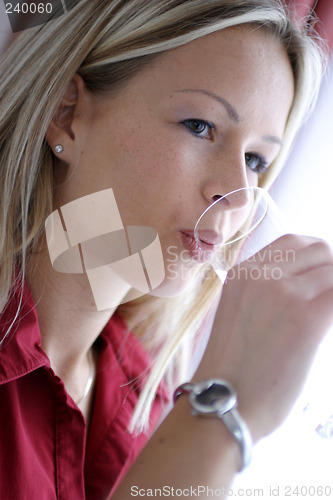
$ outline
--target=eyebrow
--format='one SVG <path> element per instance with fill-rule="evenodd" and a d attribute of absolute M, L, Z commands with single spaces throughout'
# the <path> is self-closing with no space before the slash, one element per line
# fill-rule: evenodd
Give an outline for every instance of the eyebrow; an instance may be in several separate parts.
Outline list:
<path fill-rule="evenodd" d="M 267 135 L 262 137 L 262 140 L 269 143 L 274 143 L 279 145 L 282 146 L 282 144 L 283 144 L 281 139 L 275 136 L 269 135 Z"/>
<path fill-rule="evenodd" d="M 211 91 L 204 89 L 182 89 L 180 90 L 176 90 L 173 92 L 177 92 L 186 93 L 184 92 L 193 93 L 197 93 L 205 95 L 215 100 L 224 106 L 229 116 L 234 122 L 238 124 L 240 122 L 240 118 L 238 113 L 236 110 L 227 100 Z M 282 140 L 276 136 L 270 135 L 266 135 L 261 138 L 265 142 L 277 144 L 281 146 L 282 144 Z"/>
<path fill-rule="evenodd" d="M 182 92 L 199 93 L 207 96 L 212 98 L 224 106 L 229 116 L 234 122 L 239 123 L 240 119 L 238 114 L 236 110 L 227 100 L 220 96 L 210 91 L 203 89 L 184 89 L 180 90 L 175 90 L 175 92 Z"/>

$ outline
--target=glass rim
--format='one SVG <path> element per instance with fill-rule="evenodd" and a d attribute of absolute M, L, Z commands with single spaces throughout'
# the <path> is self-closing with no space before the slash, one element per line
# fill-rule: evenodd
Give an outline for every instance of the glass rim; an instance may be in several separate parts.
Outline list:
<path fill-rule="evenodd" d="M 261 187 L 257 186 L 248 186 L 239 188 L 229 192 L 221 196 L 205 209 L 198 219 L 195 225 L 194 230 L 194 237 L 197 244 L 201 245 L 201 242 L 197 234 L 198 232 L 198 226 L 200 222 L 207 212 L 217 204 L 227 197 L 241 191 L 251 191 L 255 193 L 260 193 L 265 200 L 266 205 L 263 214 L 258 221 L 245 232 L 238 236 L 225 242 L 218 245 L 214 245 L 218 248 L 222 248 L 235 243 L 239 241 L 244 238 L 255 230 L 263 220 L 267 213 L 269 205 L 269 198 L 270 196 L 267 190 Z"/>

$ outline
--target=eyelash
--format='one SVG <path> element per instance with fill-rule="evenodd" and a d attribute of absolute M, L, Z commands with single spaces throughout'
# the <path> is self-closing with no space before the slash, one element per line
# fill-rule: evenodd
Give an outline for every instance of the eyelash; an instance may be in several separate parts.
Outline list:
<path fill-rule="evenodd" d="M 197 137 L 202 139 L 206 139 L 207 138 L 212 139 L 212 131 L 215 130 L 215 126 L 210 122 L 204 121 L 206 120 L 196 119 L 188 119 L 181 122 L 193 135 Z M 194 131 L 192 127 L 193 124 L 197 124 L 198 126 L 203 125 L 205 129 L 198 132 Z M 209 137 L 208 137 L 204 135 L 200 135 L 208 131 L 209 133 Z"/>
<path fill-rule="evenodd" d="M 212 139 L 212 131 L 215 130 L 215 126 L 210 122 L 204 120 L 198 119 L 188 119 L 181 122 L 193 135 L 199 138 L 204 139 L 208 138 L 202 133 L 209 131 L 209 139 Z M 257 159 L 258 161 L 257 165 L 253 168 L 247 165 L 249 169 L 260 175 L 267 172 L 269 165 L 263 156 L 255 153 L 245 153 L 245 159 L 250 156 Z M 198 127 L 203 126 L 203 130 L 199 131 L 194 131 L 192 127 L 194 125 Z"/>
<path fill-rule="evenodd" d="M 258 161 L 257 165 L 253 168 L 251 168 L 248 164 L 247 166 L 249 169 L 260 175 L 264 174 L 268 170 L 269 166 L 269 164 L 265 159 L 264 157 L 258 154 L 254 153 L 246 153 L 245 156 L 245 160 L 247 164 L 247 160 L 246 158 L 250 156 L 256 158 Z"/>

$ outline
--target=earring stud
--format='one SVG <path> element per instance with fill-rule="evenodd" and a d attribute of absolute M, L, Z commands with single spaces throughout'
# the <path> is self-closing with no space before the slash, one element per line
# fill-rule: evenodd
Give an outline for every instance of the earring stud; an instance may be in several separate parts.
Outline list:
<path fill-rule="evenodd" d="M 63 146 L 61 145 L 56 145 L 55 148 L 55 152 L 59 154 L 61 154 L 63 151 Z"/>

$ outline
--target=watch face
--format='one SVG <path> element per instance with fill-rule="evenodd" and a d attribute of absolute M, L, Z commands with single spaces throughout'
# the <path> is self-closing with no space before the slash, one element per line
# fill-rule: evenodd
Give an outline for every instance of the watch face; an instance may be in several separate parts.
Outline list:
<path fill-rule="evenodd" d="M 204 388 L 195 394 L 192 403 L 196 410 L 202 413 L 215 413 L 217 412 L 224 413 L 230 410 L 235 407 L 236 403 L 236 394 L 232 387 L 226 384 L 212 381 L 210 385 Z"/>

